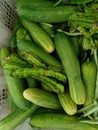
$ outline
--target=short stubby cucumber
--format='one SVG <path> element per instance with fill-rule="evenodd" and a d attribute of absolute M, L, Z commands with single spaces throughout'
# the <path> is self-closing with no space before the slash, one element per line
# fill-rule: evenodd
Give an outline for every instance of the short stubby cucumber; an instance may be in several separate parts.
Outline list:
<path fill-rule="evenodd" d="M 30 88 L 26 89 L 23 93 L 24 97 L 31 102 L 39 106 L 46 107 L 44 108 L 58 109 L 62 109 L 62 108 L 57 97 L 57 96 L 42 89 L 36 88 Z"/>
<path fill-rule="evenodd" d="M 23 25 L 28 31 L 34 42 L 36 43 L 43 48 L 46 52 L 50 53 L 54 51 L 54 46 L 53 42 L 51 38 L 41 27 L 39 27 L 41 26 L 36 23 L 32 22 L 22 19 L 21 20 L 21 21 Z"/>
<path fill-rule="evenodd" d="M 87 61 L 83 62 L 81 66 L 82 78 L 83 78 L 86 90 L 87 97 L 84 105 L 86 106 L 92 104 L 94 102 L 95 98 L 96 85 L 97 71 L 97 67 L 94 61 Z"/>
<path fill-rule="evenodd" d="M 75 102 L 74 103 L 69 94 L 69 92 L 65 92 L 63 93 L 59 93 L 58 96 L 60 103 L 62 106 L 64 110 L 68 115 L 72 115 L 76 114 L 77 110 L 77 106 Z"/>
<path fill-rule="evenodd" d="M 69 89 L 70 95 L 73 101 L 77 104 L 84 104 L 84 103 L 86 99 L 86 92 L 84 84 L 81 76 L 80 67 L 79 61 L 74 48 L 73 45 L 72 41 L 69 39 L 68 35 L 67 35 L 62 32 L 58 32 L 55 36 L 54 40 L 55 42 L 55 46 L 58 54 L 60 58 L 64 68 L 65 72 L 67 76 L 69 85 Z"/>

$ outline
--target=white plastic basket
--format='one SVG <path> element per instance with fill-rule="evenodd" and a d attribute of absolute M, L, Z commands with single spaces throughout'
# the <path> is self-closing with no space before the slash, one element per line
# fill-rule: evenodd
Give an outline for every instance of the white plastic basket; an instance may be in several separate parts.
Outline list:
<path fill-rule="evenodd" d="M 14 24 L 16 14 L 15 13 L 15 1 L 13 0 L 0 0 L 0 47 L 7 46 L 8 46 L 8 44 L 9 38 L 11 34 L 11 30 L 13 26 L 13 22 Z M 8 92 L 7 91 L 7 87 L 3 74 L 1 67 L 0 68 L 0 119 L 1 119 L 7 115 L 9 113 L 7 97 Z"/>
<path fill-rule="evenodd" d="M 9 39 L 11 35 L 11 31 L 13 27 L 14 22 L 16 17 L 15 8 L 15 1 L 17 0 L 0 0 L 0 48 L 3 47 L 7 47 L 9 45 L 8 41 L 9 43 Z M 5 79 L 3 75 L 2 69 L 0 66 L 0 120 L 2 119 L 10 113 L 10 111 L 8 105 L 8 96 L 7 85 Z M 17 127 L 15 130 L 32 130 L 32 129 L 28 123 L 28 119 L 29 120 L 28 118 L 24 123 Z"/>

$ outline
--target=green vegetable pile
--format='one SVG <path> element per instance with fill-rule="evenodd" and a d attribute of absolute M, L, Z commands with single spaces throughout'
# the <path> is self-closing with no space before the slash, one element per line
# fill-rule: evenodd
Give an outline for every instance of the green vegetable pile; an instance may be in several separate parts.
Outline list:
<path fill-rule="evenodd" d="M 30 118 L 29 125 L 33 128 L 45 129 L 74 130 L 98 130 L 98 0 L 72 0 L 66 1 L 58 0 L 17 0 L 16 5 L 16 18 L 15 22 L 13 26 L 12 34 L 9 40 L 9 47 L 0 48 L 0 63 L 2 67 L 7 85 L 8 91 L 9 106 L 11 110 L 10 114 L 0 121 L 0 130 L 12 130 L 28 118 Z"/>

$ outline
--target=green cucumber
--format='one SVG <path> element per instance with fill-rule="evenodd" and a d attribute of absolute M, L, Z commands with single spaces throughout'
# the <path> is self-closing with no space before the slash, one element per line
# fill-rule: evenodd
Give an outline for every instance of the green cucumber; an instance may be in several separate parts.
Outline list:
<path fill-rule="evenodd" d="M 21 20 L 21 21 L 23 25 L 28 31 L 34 42 L 43 48 L 46 52 L 50 53 L 54 51 L 54 46 L 53 42 L 51 38 L 41 27 L 39 27 L 41 26 L 36 23 L 30 22 L 26 20 L 22 19 Z"/>
<path fill-rule="evenodd" d="M 30 116 L 32 115 L 30 114 L 33 114 L 39 107 L 40 106 L 33 105 L 26 110 L 17 109 L 17 110 L 8 115 L 4 118 L 1 120 L 0 121 L 0 130 L 12 130 L 16 128 L 16 127 L 22 123 Z"/>
<path fill-rule="evenodd" d="M 97 73 L 97 69 L 96 65 L 94 61 L 86 61 L 82 63 L 81 68 L 82 77 L 85 85 L 86 91 L 86 96 L 87 94 L 86 100 L 84 105 L 86 106 L 92 104 L 94 102 L 95 98 L 96 83 Z"/>
<path fill-rule="evenodd" d="M 30 41 L 24 39 L 22 40 L 21 41 L 17 43 L 18 50 L 21 52 L 29 52 L 33 54 L 39 58 L 40 60 L 41 58 L 41 61 L 45 63 L 45 64 L 49 66 L 49 65 L 52 66 L 59 68 L 62 70 L 63 68 L 61 63 L 59 62 L 61 61 L 59 61 L 54 57 L 50 54 L 45 51 L 37 45 L 33 43 Z"/>
<path fill-rule="evenodd" d="M 93 125 L 85 123 L 79 122 L 78 119 L 80 117 L 78 117 L 74 115 L 75 116 L 70 116 L 63 113 L 64 114 L 58 113 L 48 113 L 44 112 L 46 113 L 41 113 L 37 114 L 37 113 L 35 114 L 31 117 L 30 124 L 32 127 L 39 128 L 48 129 L 46 128 L 50 129 L 65 130 L 97 130 L 98 128 L 98 126 L 97 125 Z"/>
<path fill-rule="evenodd" d="M 21 19 L 22 18 L 23 18 L 32 22 L 45 23 L 54 23 L 63 22 L 67 21 L 72 14 L 75 13 L 75 9 L 76 7 L 69 5 L 71 6 L 67 5 L 63 5 L 65 6 L 50 7 L 45 8 L 43 7 L 36 7 L 28 6 L 24 6 L 20 8 L 17 8 L 17 13 Z"/>
<path fill-rule="evenodd" d="M 46 108 L 57 109 L 61 109 L 62 108 L 57 97 L 57 96 L 52 93 L 50 93 L 42 89 L 36 88 L 30 88 L 26 89 L 23 93 L 23 96 L 28 100 L 33 103 L 39 106 L 41 106 Z"/>
<path fill-rule="evenodd" d="M 64 110 L 68 115 L 72 115 L 76 114 L 77 110 L 77 106 L 75 102 L 74 103 L 70 96 L 68 92 L 63 92 L 65 93 L 59 93 L 58 96 L 60 103 L 62 106 Z"/>
<path fill-rule="evenodd" d="M 23 97 L 23 93 L 24 89 L 25 89 L 23 80 L 16 78 L 12 77 L 11 74 L 11 70 L 3 68 L 3 65 L 5 61 L 4 60 L 5 57 L 9 55 L 9 52 L 7 48 L 1 48 L 0 51 L 1 57 L 0 55 L 0 60 L 2 67 L 5 79 L 8 89 L 9 92 L 15 104 L 21 109 L 28 109 L 30 107 L 31 103 Z"/>
<path fill-rule="evenodd" d="M 76 53 L 72 42 L 69 38 L 70 37 L 62 32 L 59 32 L 55 35 L 54 40 L 56 49 L 58 54 L 60 58 L 65 71 L 66 75 L 68 79 L 69 89 L 70 95 L 73 101 L 77 104 L 84 104 L 84 103 L 86 99 L 86 92 L 85 88 L 81 75 L 79 60 Z"/>
<path fill-rule="evenodd" d="M 30 6 L 39 7 L 50 7 L 54 5 L 54 2 L 43 0 L 17 0 L 16 3 L 16 7 L 18 8 L 26 5 Z"/>

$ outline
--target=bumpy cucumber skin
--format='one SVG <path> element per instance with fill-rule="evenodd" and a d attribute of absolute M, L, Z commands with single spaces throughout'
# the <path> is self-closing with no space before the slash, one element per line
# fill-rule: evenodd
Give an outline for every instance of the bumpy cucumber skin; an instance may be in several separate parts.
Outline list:
<path fill-rule="evenodd" d="M 94 102 L 95 97 L 96 83 L 97 73 L 97 69 L 96 65 L 94 61 L 86 61 L 82 63 L 81 67 L 82 77 L 85 85 L 86 91 L 86 96 L 87 94 L 86 99 L 86 100 L 84 104 L 85 106 L 89 105 Z"/>
<path fill-rule="evenodd" d="M 79 61 L 73 46 L 72 43 L 73 45 L 72 40 L 71 42 L 68 36 L 62 32 L 58 32 L 55 36 L 55 46 L 58 54 L 60 58 L 64 68 L 66 74 L 68 78 L 69 85 L 69 89 L 70 95 L 73 101 L 77 104 L 84 104 L 84 103 L 86 99 L 86 92 L 84 84 L 81 76 L 80 67 Z"/>

